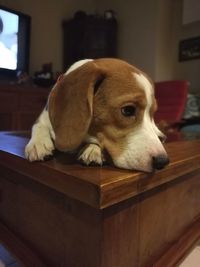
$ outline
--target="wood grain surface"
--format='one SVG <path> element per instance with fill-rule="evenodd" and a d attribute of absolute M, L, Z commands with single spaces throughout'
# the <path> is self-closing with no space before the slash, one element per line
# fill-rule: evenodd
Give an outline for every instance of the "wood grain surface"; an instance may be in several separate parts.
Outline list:
<path fill-rule="evenodd" d="M 5 241 L 14 235 L 15 244 L 22 244 L 28 248 L 27 252 L 33 260 L 23 266 L 32 267 L 39 267 L 34 263 L 38 261 L 50 267 L 151 267 L 159 259 L 166 263 L 165 258 L 159 258 L 174 245 L 177 240 L 183 240 L 187 231 L 194 233 L 193 238 L 187 238 L 187 248 L 191 247 L 197 238 L 195 222 L 200 216 L 200 140 L 166 143 L 166 148 L 169 154 L 171 162 L 166 169 L 150 174 L 140 172 L 122 170 L 111 166 L 97 167 L 86 167 L 79 164 L 73 156 L 56 152 L 53 158 L 45 162 L 38 162 L 30 163 L 24 157 L 24 147 L 28 140 L 27 133 L 0 133 L 0 241 Z M 15 255 L 19 253 L 18 258 L 22 259 L 21 251 L 10 244 L 11 249 Z M 184 246 L 182 241 L 177 248 Z M 7 227 L 5 233 L 3 224 Z M 171 252 L 169 257 L 174 257 Z"/>
<path fill-rule="evenodd" d="M 75 156 L 57 152 L 53 158 L 45 162 L 35 162 L 31 163 L 26 160 L 24 156 L 24 148 L 28 140 L 26 133 L 0 133 L 0 165 L 10 168 L 9 166 L 20 173 L 27 176 L 31 179 L 35 180 L 69 196 L 84 202 L 94 207 L 103 209 L 104 208 L 149 190 L 173 180 L 196 169 L 200 168 L 200 140 L 174 142 L 166 144 L 166 149 L 170 158 L 170 164 L 164 169 L 150 174 L 128 170 L 119 169 L 111 166 L 95 167 L 86 167 L 77 162 Z"/>

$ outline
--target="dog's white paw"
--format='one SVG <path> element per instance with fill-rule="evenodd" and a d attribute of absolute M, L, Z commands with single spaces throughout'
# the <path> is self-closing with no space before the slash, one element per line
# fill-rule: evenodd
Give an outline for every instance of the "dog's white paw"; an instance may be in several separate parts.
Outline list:
<path fill-rule="evenodd" d="M 89 165 L 103 165 L 103 163 L 105 160 L 102 153 L 101 149 L 98 145 L 94 144 L 88 144 L 87 147 L 82 150 L 80 154 L 78 159 L 84 163 L 84 164 Z"/>
<path fill-rule="evenodd" d="M 26 146 L 25 150 L 25 154 L 26 158 L 30 161 L 39 161 L 44 160 L 45 157 L 50 156 L 53 154 L 54 147 L 53 140 L 52 142 L 51 138 L 46 138 L 42 139 L 36 138 L 38 139 L 31 139 L 29 142 Z"/>

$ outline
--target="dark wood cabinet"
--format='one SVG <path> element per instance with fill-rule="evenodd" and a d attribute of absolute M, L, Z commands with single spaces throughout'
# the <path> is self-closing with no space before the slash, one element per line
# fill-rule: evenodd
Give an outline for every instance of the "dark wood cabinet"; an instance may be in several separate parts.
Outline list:
<path fill-rule="evenodd" d="M 84 15 L 80 16 L 75 16 L 73 19 L 63 22 L 63 67 L 65 71 L 71 64 L 81 59 L 91 58 L 112 57 L 117 57 L 117 22 L 115 18 L 107 19 L 103 17 L 99 16 L 91 16 Z"/>
<path fill-rule="evenodd" d="M 172 162 L 164 169 L 150 174 L 113 168 L 108 166 L 98 167 L 88 167 L 82 166 L 75 161 L 72 154 L 57 153 L 49 161 L 29 163 L 24 157 L 24 148 L 28 141 L 26 134 L 19 133 L 0 133 L 0 242 L 21 262 L 22 266 L 31 267 L 144 267 L 175 267 L 200 237 L 200 207 L 199 203 L 200 189 L 200 141 L 180 141 L 166 144 L 166 149 Z"/>
<path fill-rule="evenodd" d="M 35 86 L 31 85 L 17 85 L 6 83 L 0 85 L 0 130 L 30 130 L 34 122 L 44 107 L 46 103 L 49 91 L 49 89 Z"/>

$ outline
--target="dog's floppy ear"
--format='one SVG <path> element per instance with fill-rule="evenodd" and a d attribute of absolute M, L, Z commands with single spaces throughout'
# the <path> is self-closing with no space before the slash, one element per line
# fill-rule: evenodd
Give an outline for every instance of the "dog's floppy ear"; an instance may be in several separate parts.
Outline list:
<path fill-rule="evenodd" d="M 81 143 L 86 135 L 91 122 L 93 110 L 93 96 L 96 85 L 99 81 L 103 79 L 103 74 L 101 70 L 92 62 L 88 62 L 83 65 L 75 70 L 66 75 L 59 81 L 57 83 L 50 93 L 48 105 L 50 119 L 53 128 L 55 132 L 55 147 L 62 151 L 68 151 L 76 149 Z"/>

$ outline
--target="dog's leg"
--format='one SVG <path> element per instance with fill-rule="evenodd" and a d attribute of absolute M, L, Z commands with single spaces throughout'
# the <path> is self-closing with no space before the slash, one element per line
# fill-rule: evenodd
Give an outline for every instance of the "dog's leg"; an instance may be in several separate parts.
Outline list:
<path fill-rule="evenodd" d="M 97 139 L 93 137 L 87 137 L 87 139 L 85 140 L 88 144 L 82 149 L 79 155 L 79 157 L 78 159 L 82 162 L 87 165 L 100 165 L 102 166 L 105 161 L 104 154 L 103 156 L 102 150 L 99 144 Z"/>
<path fill-rule="evenodd" d="M 54 146 L 55 135 L 50 121 L 48 112 L 45 108 L 43 111 L 32 128 L 32 135 L 30 140 L 25 149 L 25 154 L 26 158 L 30 161 L 33 161 L 44 160 L 44 158 L 53 154 Z"/>

